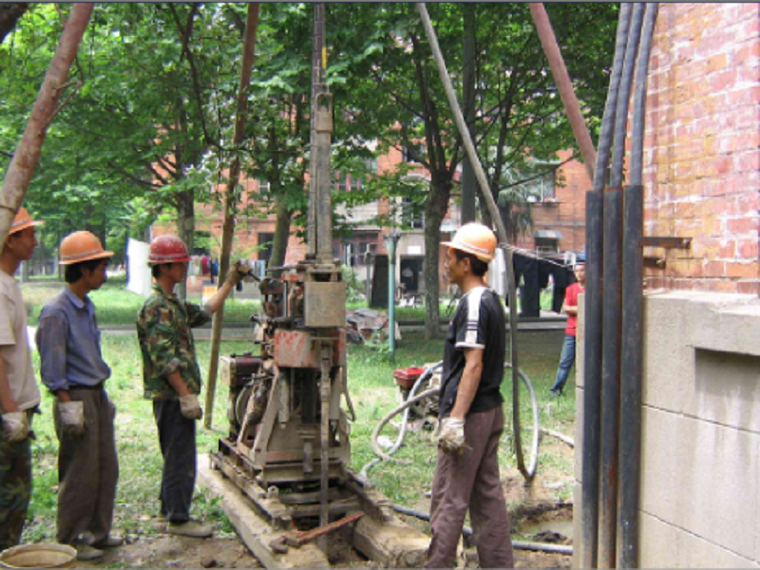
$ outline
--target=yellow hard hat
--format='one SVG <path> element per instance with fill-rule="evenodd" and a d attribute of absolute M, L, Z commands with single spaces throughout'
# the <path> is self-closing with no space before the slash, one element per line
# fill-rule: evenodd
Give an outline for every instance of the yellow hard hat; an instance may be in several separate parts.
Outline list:
<path fill-rule="evenodd" d="M 443 242 L 443 245 L 468 253 L 487 263 L 493 260 L 495 256 L 495 251 L 498 241 L 492 230 L 483 224 L 472 222 L 466 224 L 459 228 L 451 242 Z"/>
<path fill-rule="evenodd" d="M 113 252 L 105 251 L 100 240 L 93 233 L 86 231 L 78 231 L 69 235 L 61 242 L 60 249 L 60 265 L 71 265 L 82 262 L 92 260 L 109 258 L 113 256 Z"/>

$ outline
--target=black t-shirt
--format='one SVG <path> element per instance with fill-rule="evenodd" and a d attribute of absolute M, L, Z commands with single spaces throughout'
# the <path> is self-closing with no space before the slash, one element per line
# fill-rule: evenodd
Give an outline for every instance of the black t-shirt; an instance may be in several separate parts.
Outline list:
<path fill-rule="evenodd" d="M 505 313 L 499 298 L 493 291 L 485 287 L 478 287 L 469 291 L 460 301 L 449 327 L 445 344 L 443 373 L 439 405 L 439 413 L 441 418 L 449 416 L 454 405 L 460 381 L 466 362 L 464 348 L 483 349 L 483 368 L 479 386 L 468 413 L 483 412 L 502 404 L 503 400 L 500 391 L 500 387 L 504 372 L 506 332 Z"/>

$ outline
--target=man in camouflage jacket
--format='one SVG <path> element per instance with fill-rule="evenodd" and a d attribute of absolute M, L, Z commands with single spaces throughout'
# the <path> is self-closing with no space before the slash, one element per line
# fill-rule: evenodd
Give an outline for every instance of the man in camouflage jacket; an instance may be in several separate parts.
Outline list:
<path fill-rule="evenodd" d="M 137 316 L 137 330 L 143 361 L 144 396 L 152 401 L 164 463 L 160 496 L 162 513 L 168 522 L 168 531 L 173 534 L 206 538 L 212 534 L 211 527 L 190 519 L 189 515 L 196 472 L 195 421 L 203 417 L 198 398 L 202 383 L 191 329 L 210 322 L 212 314 L 221 308 L 232 289 L 249 274 L 249 268 L 240 261 L 229 270 L 227 280 L 204 307 L 180 300 L 174 293 L 174 287 L 185 280 L 189 258 L 185 244 L 177 236 L 158 236 L 151 242 L 149 261 L 152 265 L 152 274 L 156 281 L 151 294 Z"/>

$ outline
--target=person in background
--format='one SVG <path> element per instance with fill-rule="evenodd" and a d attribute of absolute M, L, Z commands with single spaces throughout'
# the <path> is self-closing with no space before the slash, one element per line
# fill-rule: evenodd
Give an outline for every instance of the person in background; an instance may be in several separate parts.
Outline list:
<path fill-rule="evenodd" d="M 41 311 L 36 339 L 41 361 L 41 376 L 44 383 L 56 397 L 54 408 L 55 429 L 59 440 L 58 470 L 59 476 L 57 524 L 57 542 L 75 546 L 78 559 L 85 561 L 103 557 L 105 548 L 120 546 L 124 540 L 110 534 L 112 525 L 119 469 L 115 440 L 114 425 L 116 410 L 105 389 L 105 382 L 111 377 L 111 369 L 103 359 L 95 306 L 87 294 L 100 288 L 107 281 L 106 270 L 113 253 L 104 249 L 99 239 L 89 231 L 78 231 L 67 236 L 60 244 L 60 263 L 63 267 L 66 285 L 59 295 L 47 302 Z"/>
<path fill-rule="evenodd" d="M 443 371 L 439 400 L 439 446 L 431 500 L 431 540 L 426 568 L 453 568 L 455 560 L 457 545 L 462 532 L 465 516 L 469 510 L 481 568 L 510 568 L 514 565 L 509 521 L 499 473 L 498 447 L 504 424 L 501 390 L 505 360 L 506 328 L 504 308 L 500 299 L 486 284 L 485 276 L 494 257 L 497 240 L 490 228 L 478 223 L 467 223 L 457 231 L 452 241 L 442 244 L 447 247 L 445 266 L 449 281 L 459 287 L 463 294 L 449 327 L 445 342 Z"/>
<path fill-rule="evenodd" d="M 19 544 L 30 501 L 32 488 L 32 459 L 30 438 L 32 417 L 40 402 L 40 392 L 34 376 L 28 339 L 26 312 L 20 288 L 13 277 L 22 261 L 30 260 L 38 243 L 35 234 L 35 227 L 43 222 L 33 220 L 25 208 L 21 207 L 12 222 L 7 239 L 0 254 L 0 410 L 2 414 L 0 433 L 0 551 Z"/>
<path fill-rule="evenodd" d="M 212 527 L 189 518 L 196 473 L 196 452 L 195 421 L 201 419 L 202 412 L 198 399 L 202 382 L 191 328 L 202 326 L 211 321 L 211 315 L 221 308 L 233 288 L 249 274 L 249 266 L 239 261 L 229 269 L 227 279 L 205 307 L 182 301 L 174 293 L 175 286 L 186 279 L 188 263 L 190 259 L 186 245 L 180 238 L 172 235 L 162 235 L 150 242 L 149 258 L 154 284 L 152 293 L 138 313 L 136 326 L 143 362 L 144 396 L 152 401 L 164 463 L 160 496 L 161 512 L 168 522 L 168 533 L 201 538 L 212 536 Z"/>
<path fill-rule="evenodd" d="M 577 261 L 574 267 L 574 272 L 577 282 L 570 285 L 567 289 L 562 309 L 568 316 L 565 332 L 565 336 L 555 383 L 550 392 L 558 396 L 562 396 L 563 390 L 575 361 L 578 307 L 578 300 L 579 294 L 585 291 L 585 261 Z"/>

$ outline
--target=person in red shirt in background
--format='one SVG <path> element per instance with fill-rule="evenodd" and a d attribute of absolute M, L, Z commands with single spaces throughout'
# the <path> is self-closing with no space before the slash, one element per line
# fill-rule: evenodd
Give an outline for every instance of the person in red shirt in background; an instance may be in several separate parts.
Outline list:
<path fill-rule="evenodd" d="M 555 383 L 550 391 L 556 395 L 561 396 L 570 371 L 574 364 L 576 355 L 576 335 L 578 308 L 578 297 L 585 289 L 585 261 L 577 261 L 573 269 L 577 281 L 567 288 L 565 299 L 562 309 L 568 316 L 565 333 L 566 334 L 560 358 L 559 366 Z"/>

